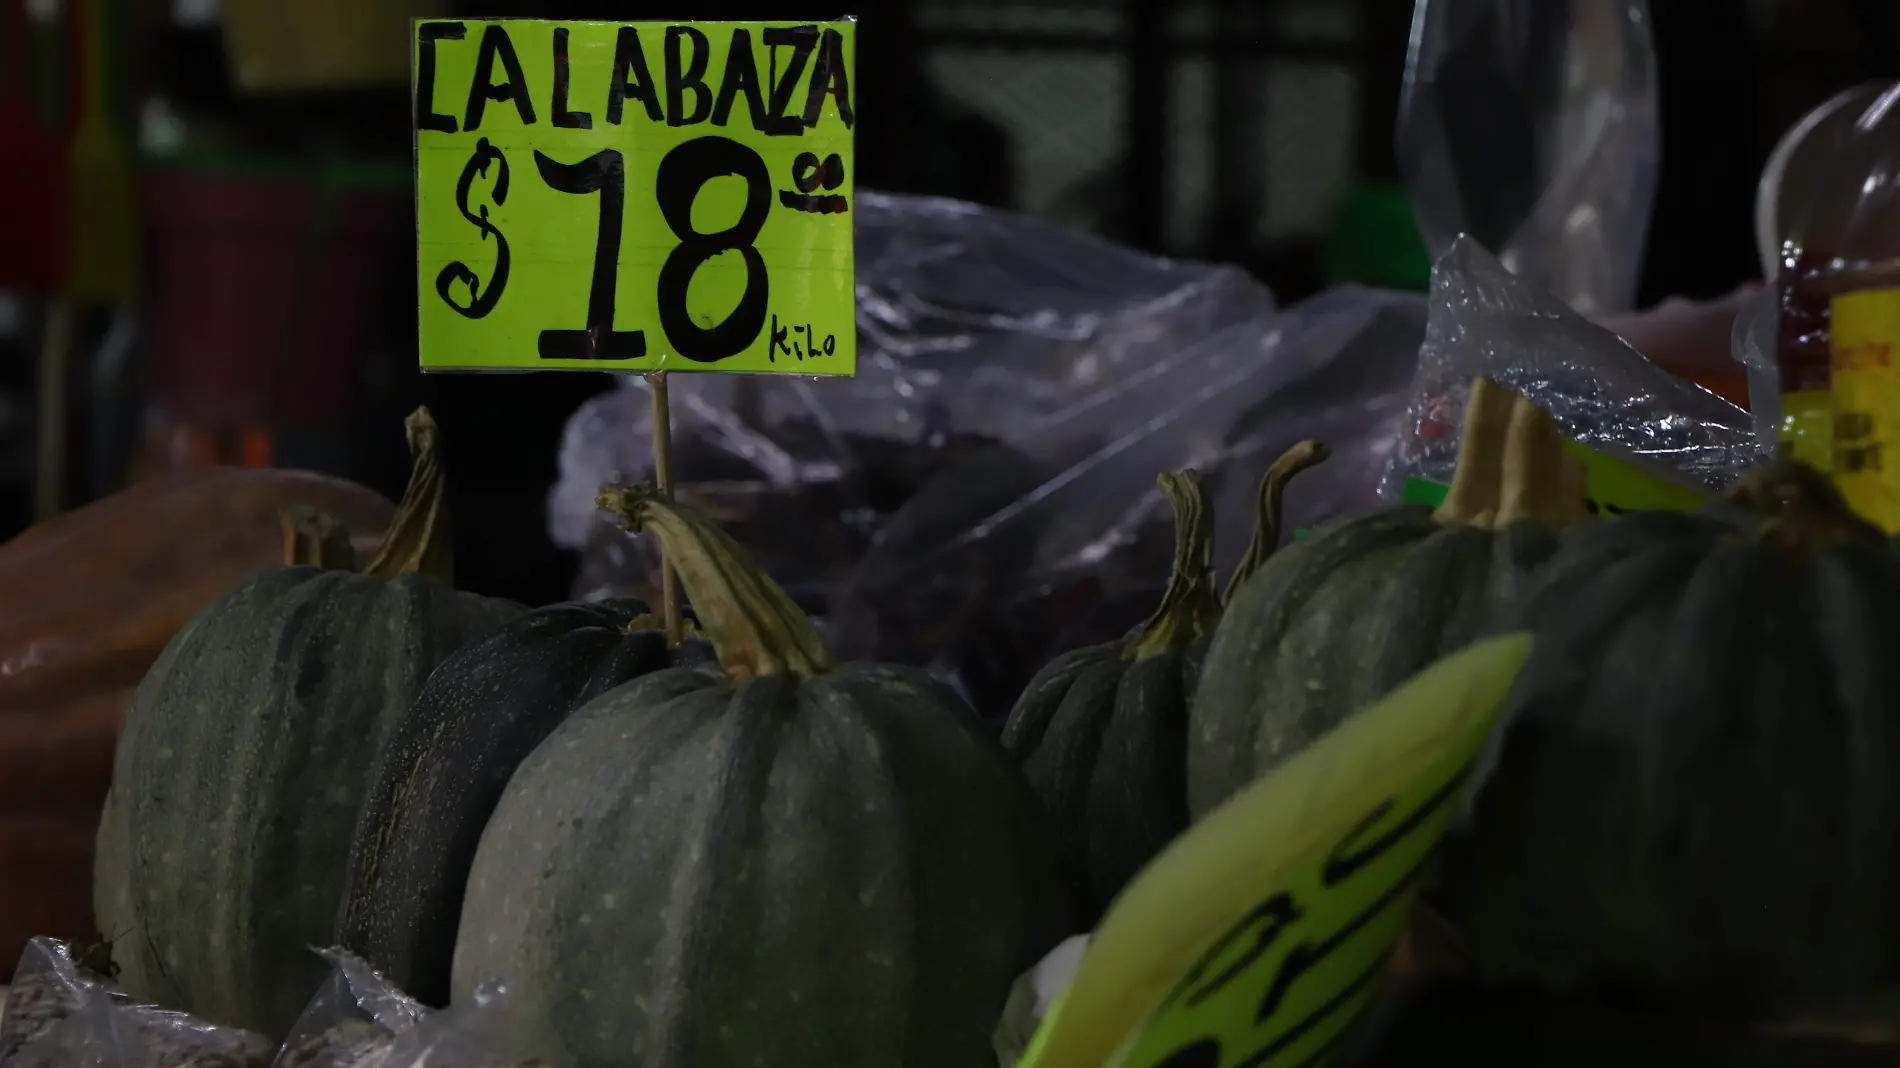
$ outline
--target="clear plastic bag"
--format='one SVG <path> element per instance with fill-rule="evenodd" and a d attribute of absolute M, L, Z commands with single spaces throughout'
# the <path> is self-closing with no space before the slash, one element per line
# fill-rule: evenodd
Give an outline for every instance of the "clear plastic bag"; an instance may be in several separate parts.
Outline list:
<path fill-rule="evenodd" d="M 837 595 L 830 637 L 846 655 L 924 666 L 959 690 L 986 716 L 1003 716 L 1033 672 L 1061 651 L 1117 639 L 1151 612 L 1169 576 L 1172 522 L 1153 482 L 1157 473 L 1191 466 L 1203 474 L 1214 502 L 1216 565 L 1224 572 L 1234 566 L 1252 530 L 1258 481 L 1275 458 L 1302 438 L 1319 438 L 1333 447 L 1334 459 L 1294 481 L 1285 501 L 1289 527 L 1377 503 L 1376 487 L 1392 445 L 1424 326 L 1424 301 L 1412 295 L 1345 288 L 1157 359 L 1154 373 L 1135 376 L 938 476 L 893 517 Z"/>
<path fill-rule="evenodd" d="M 828 592 L 917 488 L 933 475 L 991 446 L 1008 441 L 1129 381 L 1164 377 L 1171 362 L 1219 337 L 1265 337 L 1275 311 L 1271 293 L 1237 269 L 1161 259 L 1019 216 L 950 200 L 861 193 L 855 205 L 859 360 L 856 378 L 819 380 L 796 376 L 674 375 L 671 380 L 673 467 L 682 498 L 715 512 L 807 609 L 823 612 Z M 557 544 L 584 550 L 580 595 L 644 594 L 651 558 L 595 512 L 594 497 L 601 483 L 645 478 L 651 469 L 649 400 L 644 379 L 627 377 L 622 387 L 584 405 L 570 420 L 561 453 L 561 477 L 550 497 L 550 533 Z"/>
<path fill-rule="evenodd" d="M 341 949 L 316 950 L 332 967 L 331 975 L 305 1008 L 272 1063 L 272 1068 L 523 1068 L 541 1063 L 519 1051 L 524 1047 L 512 1024 L 505 985 L 493 982 L 478 989 L 472 998 L 435 1012 L 404 994 L 359 958 Z"/>
<path fill-rule="evenodd" d="M 1583 444 L 1689 486 L 1714 489 L 1727 485 L 1765 454 L 1748 412 L 1651 363 L 1610 331 L 1585 319 L 1559 300 L 1514 276 L 1470 237 L 1456 241 L 1434 267 L 1430 318 L 1398 445 L 1380 491 L 1389 500 L 1400 499 L 1406 478 L 1416 476 L 1448 482 L 1455 460 L 1461 415 L 1472 379 L 1481 375 L 1523 394 L 1548 411 L 1567 435 Z"/>
<path fill-rule="evenodd" d="M 1154 476 L 1191 465 L 1203 471 L 1217 504 L 1216 558 L 1222 569 L 1236 561 L 1251 530 L 1256 482 L 1278 453 L 1305 436 L 1326 440 L 1335 458 L 1295 482 L 1286 502 L 1294 525 L 1375 502 L 1425 328 L 1423 297 L 1348 287 L 1281 310 L 1266 288 L 1236 269 L 1163 260 L 1007 213 L 936 199 L 861 195 L 858 225 L 859 377 L 845 381 L 781 376 L 675 376 L 670 380 L 677 493 L 716 517 L 823 626 L 839 654 L 929 666 L 991 715 L 1002 715 L 1035 668 L 1059 650 L 1118 637 L 1150 612 L 1168 576 L 1173 535 Z M 578 596 L 655 596 L 657 569 L 649 539 L 631 539 L 593 510 L 599 484 L 643 477 L 649 469 L 649 397 L 639 381 L 583 406 L 570 422 L 550 511 L 555 540 L 584 550 Z"/>
<path fill-rule="evenodd" d="M 1515 273 L 1588 315 L 1625 311 L 1633 306 L 1660 161 L 1657 81 L 1646 0 L 1421 0 L 1416 9 L 1397 132 L 1398 154 L 1428 247 L 1436 258 L 1461 234 L 1472 234 Z"/>
<path fill-rule="evenodd" d="M 237 1029 L 212 1025 L 186 1014 L 139 1003 L 75 961 L 69 946 L 56 940 L 42 937 L 30 940 L 15 971 L 0 1021 L 0 1067 L 16 1068 L 261 1068 L 271 1062 L 272 1046 L 264 1037 Z"/>

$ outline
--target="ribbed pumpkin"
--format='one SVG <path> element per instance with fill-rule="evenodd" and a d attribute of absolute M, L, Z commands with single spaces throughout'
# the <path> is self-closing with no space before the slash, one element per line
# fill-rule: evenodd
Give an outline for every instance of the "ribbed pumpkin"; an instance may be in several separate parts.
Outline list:
<path fill-rule="evenodd" d="M 1752 1017 L 1829 1005 L 1900 985 L 1900 778 L 1900 659 L 1885 640 L 1900 623 L 1900 557 L 1878 530 L 1854 516 L 1823 474 L 1785 463 L 1747 476 L 1728 501 L 1701 514 L 1629 513 L 1575 533 L 1548 567 L 1529 603 L 1534 650 L 1503 713 L 1508 729 L 1448 878 L 1452 919 L 1462 927 L 1480 978 Z"/>
<path fill-rule="evenodd" d="M 642 487 L 602 492 L 605 507 L 657 535 L 718 655 L 719 666 L 661 670 L 610 691 L 569 717 L 516 772 L 484 833 L 468 884 L 453 970 L 458 1002 L 491 977 L 513 983 L 524 1033 L 569 1068 L 704 1068 L 716 1065 L 771 1065 L 777 1068 L 970 1068 L 992 1060 L 990 1036 L 1013 979 L 1069 931 L 1051 844 L 1027 789 L 996 741 L 953 692 L 920 671 L 874 663 L 834 664 L 813 624 L 725 533 L 696 513 Z"/>
<path fill-rule="evenodd" d="M 304 518 L 293 550 L 325 566 L 295 566 L 255 579 L 205 608 L 167 647 L 139 687 L 119 738 L 112 785 L 98 838 L 94 898 L 99 929 L 114 940 L 122 980 L 132 993 L 216 1021 L 279 1037 L 286 1032 L 324 976 L 324 965 L 308 948 L 332 941 L 352 830 L 377 752 L 432 670 L 452 651 L 521 612 L 519 606 L 454 591 L 435 428 L 424 410 L 407 423 L 416 469 L 389 533 L 363 573 L 346 569 L 353 554 L 335 529 Z"/>
<path fill-rule="evenodd" d="M 1004 725 L 1002 744 L 1020 760 L 1027 781 L 1046 811 L 1066 864 L 1079 886 L 1083 924 L 1091 927 L 1130 879 L 1187 826 L 1186 743 L 1189 699 L 1199 679 L 1208 636 L 1222 611 L 1212 566 L 1212 525 L 1205 488 L 1197 471 L 1163 474 L 1158 481 L 1175 514 L 1176 542 L 1173 571 L 1159 606 L 1150 619 L 1121 641 L 1081 648 L 1055 658 L 1030 681 Z M 1306 441 L 1276 463 L 1262 482 L 1260 519 L 1252 544 L 1233 580 L 1238 584 L 1278 542 L 1279 510 L 1285 483 L 1293 474 L 1326 456 L 1320 444 Z"/>
<path fill-rule="evenodd" d="M 626 599 L 550 606 L 530 611 L 443 661 L 395 728 L 368 791 L 352 845 L 336 939 L 413 997 L 440 1008 L 449 1001 L 451 964 L 467 878 L 483 830 L 516 767 L 576 709 L 615 686 L 677 663 L 710 663 L 710 649 L 694 637 L 673 648 L 644 602 Z"/>
<path fill-rule="evenodd" d="M 169 640 L 204 606 L 249 578 L 284 565 L 281 512 L 298 504 L 322 508 L 373 547 L 393 515 L 393 505 L 367 487 L 300 471 L 218 468 L 139 484 L 35 525 L 0 547 L 0 874 L 0 954 L 0 980 L 33 935 L 79 940 L 92 934 L 91 886 L 95 834 L 111 774 L 115 738 L 135 689 Z"/>
<path fill-rule="evenodd" d="M 1537 568 L 1556 551 L 1560 530 L 1588 515 L 1581 466 L 1563 450 L 1561 437 L 1546 412 L 1482 378 L 1472 387 L 1453 485 L 1439 508 L 1407 504 L 1324 524 L 1275 554 L 1233 592 L 1211 641 L 1190 716 L 1188 779 L 1190 812 L 1200 816 L 1429 664 L 1481 636 L 1515 605 Z"/>

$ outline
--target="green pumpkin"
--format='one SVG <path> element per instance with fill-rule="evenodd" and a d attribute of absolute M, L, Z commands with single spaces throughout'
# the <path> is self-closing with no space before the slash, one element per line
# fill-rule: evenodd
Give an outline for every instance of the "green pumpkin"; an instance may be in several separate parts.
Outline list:
<path fill-rule="evenodd" d="M 458 1003 L 491 978 L 510 982 L 523 1035 L 564 1068 L 705 1068 L 717 1065 L 793 1068 L 971 1068 L 993 1062 L 990 1036 L 1013 980 L 1070 931 L 1052 847 L 1028 789 L 977 715 L 947 688 L 918 670 L 877 664 L 833 664 L 813 624 L 725 533 L 698 514 L 641 488 L 603 491 L 603 503 L 633 528 L 656 533 L 717 653 L 719 666 L 660 670 L 603 694 L 565 720 L 516 771 L 483 834 L 470 875 L 455 952 L 453 994 Z"/>
<path fill-rule="evenodd" d="M 1473 383 L 1454 481 L 1442 506 L 1402 505 L 1321 525 L 1276 554 L 1234 590 L 1210 643 L 1190 716 L 1187 764 L 1190 812 L 1198 818 L 1431 663 L 1486 634 L 1508 614 L 1539 567 L 1556 551 L 1560 530 L 1588 516 L 1580 465 L 1563 450 L 1561 436 L 1546 412 L 1481 378 Z"/>
<path fill-rule="evenodd" d="M 1482 979 L 1755 1018 L 1840 1005 L 1900 984 L 1900 780 L 1900 659 L 1884 640 L 1900 627 L 1900 556 L 1878 530 L 1852 514 L 1826 476 L 1797 464 L 1779 464 L 1747 477 L 1724 503 L 1699 514 L 1629 513 L 1575 533 L 1548 567 L 1528 606 L 1535 648 L 1504 711 L 1503 742 L 1447 870 L 1447 902 Z"/>
<path fill-rule="evenodd" d="M 382 548 L 361 574 L 349 569 L 348 541 L 307 517 L 291 526 L 292 557 L 328 566 L 292 566 L 249 582 L 207 607 L 174 638 L 141 683 L 122 728 L 95 860 L 96 924 L 115 944 L 122 982 L 133 994 L 218 1022 L 281 1038 L 323 980 L 327 967 L 309 948 L 331 944 L 351 834 L 381 744 L 437 664 L 454 650 L 520 612 L 519 606 L 454 591 L 434 423 L 420 410 L 407 424 L 416 470 Z"/>
<path fill-rule="evenodd" d="M 1005 723 L 1001 740 L 1021 763 L 1024 775 L 1049 817 L 1066 864 L 1080 885 L 1084 925 L 1093 926 L 1124 886 L 1188 825 L 1185 754 L 1189 699 L 1199 679 L 1208 636 L 1222 612 L 1212 566 L 1212 521 L 1201 476 L 1191 470 L 1159 476 L 1159 484 L 1175 513 L 1176 543 L 1172 575 L 1160 604 L 1150 619 L 1123 640 L 1074 650 L 1051 661 L 1028 684 Z M 1276 464 L 1262 483 L 1264 545 L 1277 545 L 1279 507 L 1286 479 L 1326 455 L 1319 443 L 1306 442 Z M 1253 567 L 1263 536 L 1257 526 L 1253 545 L 1235 580 Z"/>
<path fill-rule="evenodd" d="M 599 603 L 560 604 L 531 610 L 443 660 L 390 736 L 368 790 L 354 835 L 336 940 L 409 995 L 433 1007 L 447 1006 L 455 939 L 467 878 L 483 830 L 515 769 L 563 720 L 594 697 L 625 682 L 675 664 L 707 661 L 711 652 L 696 638 L 673 644 L 643 601 L 611 600 Z"/>

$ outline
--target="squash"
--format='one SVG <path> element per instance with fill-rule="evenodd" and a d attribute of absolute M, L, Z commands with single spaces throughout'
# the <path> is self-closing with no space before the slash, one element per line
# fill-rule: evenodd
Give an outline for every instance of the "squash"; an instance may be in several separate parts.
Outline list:
<path fill-rule="evenodd" d="M 1900 621 L 1900 557 L 1877 529 L 1853 514 L 1825 475 L 1796 463 L 1779 463 L 1747 475 L 1727 500 L 1699 514 L 1629 513 L 1574 534 L 1549 566 L 1528 604 L 1535 647 L 1502 714 L 1508 730 L 1447 873 L 1446 902 L 1481 979 L 1754 1019 L 1824 1008 L 1900 984 L 1900 855 L 1892 846 L 1900 816 L 1900 662 L 1884 639 Z"/>
<path fill-rule="evenodd" d="M 644 602 L 622 599 L 602 602 L 560 604 L 531 611 L 445 659 L 394 729 L 371 781 L 352 842 L 336 939 L 411 996 L 437 1008 L 448 1004 L 451 962 L 468 873 L 483 830 L 516 766 L 573 711 L 614 686 L 679 662 L 708 662 L 711 650 L 694 638 L 673 649 Z"/>
<path fill-rule="evenodd" d="M 33 526 L 0 546 L 0 873 L 0 902 L 0 962 L 17 961 L 29 936 L 45 934 L 73 941 L 93 933 L 89 901 L 94 835 L 110 778 L 115 737 L 134 688 L 166 643 L 204 605 L 249 578 L 284 564 L 280 512 L 299 503 L 324 509 L 372 546 L 394 512 L 392 504 L 368 488 L 307 472 L 221 468 L 134 486 Z"/>
<path fill-rule="evenodd" d="M 1185 754 L 1189 697 L 1198 681 L 1209 635 L 1222 612 L 1212 567 L 1212 523 L 1200 474 L 1190 470 L 1160 476 L 1158 481 L 1175 514 L 1175 564 L 1162 600 L 1150 619 L 1120 641 L 1084 647 L 1055 658 L 1031 680 L 1003 726 L 1002 744 L 1020 760 L 1026 780 L 1048 814 L 1065 862 L 1080 884 L 1082 920 L 1091 928 L 1127 882 L 1188 825 Z M 1253 566 L 1260 545 L 1277 546 L 1279 506 L 1286 480 L 1327 455 L 1318 442 L 1304 442 L 1275 464 L 1262 483 L 1262 522 L 1236 580 Z"/>
<path fill-rule="evenodd" d="M 112 785 L 98 837 L 93 898 L 100 932 L 113 939 L 122 982 L 132 994 L 218 1022 L 282 1038 L 326 973 L 309 946 L 329 944 L 339 908 L 347 851 L 364 789 L 381 745 L 435 666 L 451 652 L 521 612 L 519 606 L 454 591 L 435 426 L 424 409 L 407 422 L 415 469 L 395 520 L 363 574 L 346 569 L 355 554 L 335 526 L 306 513 L 292 525 L 291 551 L 316 566 L 295 566 L 257 578 L 208 606 L 168 645 L 140 686 L 118 740 Z"/>
<path fill-rule="evenodd" d="M 1484 635 L 1509 613 L 1539 566 L 1555 552 L 1561 530 L 1588 516 L 1581 464 L 1563 449 L 1561 436 L 1546 412 L 1481 378 L 1473 383 L 1453 484 L 1440 508 L 1408 504 L 1325 523 L 1273 556 L 1234 591 L 1210 642 L 1190 717 L 1188 781 L 1190 811 L 1196 819 L 1430 663 Z"/>
<path fill-rule="evenodd" d="M 559 726 L 516 771 L 484 833 L 469 878 L 454 959 L 453 992 L 458 1004 L 493 977 L 512 983 L 521 1032 L 556 1063 L 577 1068 L 674 1068 L 766 1064 L 781 1068 L 969 1068 L 991 1059 L 990 1034 L 1014 978 L 1070 932 L 1054 851 L 1025 784 L 975 713 L 944 685 L 915 669 L 871 663 L 834 664 L 811 620 L 711 521 L 645 487 L 603 490 L 602 503 L 631 529 L 656 533 L 716 651 L 719 666 L 675 668 L 647 675 L 598 697 Z"/>

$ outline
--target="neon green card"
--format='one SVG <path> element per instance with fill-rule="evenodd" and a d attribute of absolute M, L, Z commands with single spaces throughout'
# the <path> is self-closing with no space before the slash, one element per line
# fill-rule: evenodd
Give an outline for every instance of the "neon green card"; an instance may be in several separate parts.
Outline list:
<path fill-rule="evenodd" d="M 855 371 L 853 225 L 854 23 L 613 23 L 508 19 L 414 22 L 413 64 L 420 360 L 424 371 L 534 370 L 771 372 L 847 376 Z"/>

